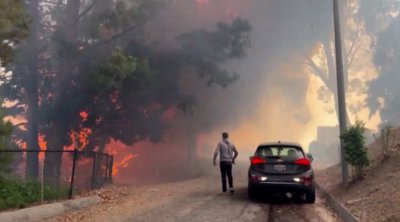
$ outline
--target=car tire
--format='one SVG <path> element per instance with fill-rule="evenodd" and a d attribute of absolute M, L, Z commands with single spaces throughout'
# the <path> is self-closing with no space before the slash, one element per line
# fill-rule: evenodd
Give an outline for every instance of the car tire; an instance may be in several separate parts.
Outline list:
<path fill-rule="evenodd" d="M 305 193 L 305 197 L 306 203 L 310 203 L 311 204 L 315 203 L 316 197 L 315 189 L 314 188 L 311 192 L 307 192 Z"/>
<path fill-rule="evenodd" d="M 250 184 L 248 186 L 248 198 L 251 200 L 255 200 L 257 197 L 257 192 L 254 186 Z"/>

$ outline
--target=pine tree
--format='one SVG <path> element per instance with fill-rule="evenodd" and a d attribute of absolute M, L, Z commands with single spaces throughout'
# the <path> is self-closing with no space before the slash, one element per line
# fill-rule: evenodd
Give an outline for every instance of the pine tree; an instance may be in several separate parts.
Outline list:
<path fill-rule="evenodd" d="M 3 66 L 8 65 L 11 61 L 13 57 L 15 47 L 17 43 L 18 43 L 27 36 L 28 24 L 28 18 L 25 10 L 21 0 L 0 0 L 0 7 L 1 11 L 0 16 L 0 60 Z"/>

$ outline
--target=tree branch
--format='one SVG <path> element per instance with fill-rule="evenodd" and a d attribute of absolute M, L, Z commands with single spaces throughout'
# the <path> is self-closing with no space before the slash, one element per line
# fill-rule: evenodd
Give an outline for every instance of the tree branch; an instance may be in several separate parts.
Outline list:
<path fill-rule="evenodd" d="M 354 50 L 354 54 L 353 52 L 352 54 L 348 59 L 348 66 L 349 68 L 352 64 L 355 58 L 356 53 L 361 47 L 361 45 L 357 45 L 359 46 Z"/>
<path fill-rule="evenodd" d="M 46 0 L 48 1 L 44 0 L 42 0 L 39 2 L 53 5 L 60 5 L 64 4 L 60 2 L 62 1 L 54 2 L 50 1 Z"/>
<path fill-rule="evenodd" d="M 17 103 L 11 106 L 4 107 L 7 109 L 11 109 L 16 108 L 21 105 L 25 105 L 23 104 L 19 101 Z"/>
<path fill-rule="evenodd" d="M 336 76 L 336 72 L 335 63 L 336 62 L 334 58 L 333 50 L 334 50 L 331 45 L 331 42 L 329 41 L 323 43 L 325 53 L 327 61 L 328 69 L 327 81 L 325 83 L 328 88 L 333 92 L 335 92 L 335 90 L 332 84 Z M 347 76 L 344 77 L 347 78 Z"/>
<path fill-rule="evenodd" d="M 118 34 L 114 35 L 113 37 L 109 39 L 98 43 L 90 46 L 87 49 L 86 47 L 86 51 L 92 49 L 97 48 L 97 47 L 111 43 L 117 40 L 122 37 L 140 27 L 140 25 L 136 24 L 126 29 Z"/>
<path fill-rule="evenodd" d="M 360 25 L 358 24 L 356 28 L 355 32 L 352 38 L 352 43 L 349 50 L 347 54 L 348 56 L 346 63 L 347 61 L 347 66 L 350 67 L 354 60 L 355 56 L 355 55 L 360 48 L 362 44 L 357 45 L 358 41 L 356 40 L 358 40 L 357 36 L 360 31 Z"/>
<path fill-rule="evenodd" d="M 307 59 L 309 60 L 305 63 L 308 65 L 312 68 L 321 79 L 324 83 L 326 86 L 328 82 L 328 78 L 326 77 L 326 73 L 324 73 L 322 69 L 316 65 L 314 61 L 311 60 L 313 59 Z"/>
<path fill-rule="evenodd" d="M 28 122 L 24 122 L 14 125 L 15 128 L 22 126 L 27 126 Z"/>
<path fill-rule="evenodd" d="M 94 2 L 81 13 L 79 14 L 78 19 L 80 19 L 93 9 L 95 5 L 99 2 L 98 0 L 94 0 Z"/>

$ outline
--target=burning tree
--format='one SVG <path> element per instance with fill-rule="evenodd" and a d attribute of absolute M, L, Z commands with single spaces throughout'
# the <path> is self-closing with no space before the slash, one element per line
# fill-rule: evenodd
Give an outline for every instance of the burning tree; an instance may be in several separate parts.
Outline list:
<path fill-rule="evenodd" d="M 345 81 L 345 89 L 350 94 L 359 94 L 362 89 L 362 83 L 361 79 L 364 77 L 357 76 L 357 72 L 362 69 L 355 64 L 355 60 L 361 55 L 369 50 L 370 43 L 371 39 L 365 31 L 363 22 L 359 15 L 359 10 L 361 1 L 357 0 L 351 0 L 344 3 L 341 8 L 342 21 L 343 25 L 344 63 L 345 71 L 344 75 Z M 333 26 L 328 26 L 321 36 L 318 42 L 318 48 L 317 53 L 310 57 L 306 63 L 311 69 L 312 73 L 320 78 L 324 85 L 319 88 L 319 97 L 325 104 L 331 104 L 333 98 L 334 109 L 327 106 L 326 109 L 329 112 L 334 112 L 338 113 L 336 79 L 335 52 Z M 357 113 L 363 107 L 357 106 L 360 104 L 351 104 L 346 108 L 353 113 Z M 331 21 L 326 23 L 333 25 L 332 17 L 328 17 Z"/>
<path fill-rule="evenodd" d="M 216 84 L 225 87 L 238 78 L 238 74 L 231 74 L 223 68 L 223 64 L 233 59 L 243 57 L 249 44 L 249 33 L 251 28 L 248 22 L 239 19 L 229 24 L 219 24 L 214 31 L 196 30 L 180 35 L 178 48 L 165 51 L 160 50 L 153 42 L 148 40 L 146 28 L 150 20 L 156 16 L 161 6 L 158 1 L 138 0 L 132 2 L 107 0 L 103 1 L 70 1 L 58 2 L 31 0 L 29 10 L 32 18 L 30 39 L 20 48 L 12 77 L 4 87 L 8 99 L 17 102 L 10 113 L 26 116 L 28 123 L 27 131 L 21 132 L 19 139 L 26 141 L 30 150 L 38 150 L 38 140 L 39 132 L 46 137 L 48 150 L 61 151 L 72 143 L 71 132 L 79 132 L 83 129 L 91 128 L 87 145 L 81 149 L 104 151 L 104 147 L 111 139 L 131 145 L 138 141 L 148 139 L 159 143 L 167 126 L 162 116 L 172 107 L 178 107 L 187 112 L 193 104 L 192 95 L 184 95 L 179 88 L 180 75 L 186 74 L 201 75 L 209 85 Z M 55 153 L 47 153 L 44 162 L 44 180 L 51 185 L 58 185 L 62 160 L 62 155 Z M 27 165 L 27 175 L 37 177 L 38 173 L 38 155 L 29 155 Z M 85 113 L 85 119 L 80 114 Z"/>
<path fill-rule="evenodd" d="M 396 59 L 391 50 L 397 49 L 396 41 L 394 37 L 396 35 L 396 18 L 399 12 L 400 6 L 398 1 L 394 0 L 385 0 L 381 1 L 367 0 L 351 0 L 342 5 L 342 21 L 344 29 L 344 65 L 348 73 L 345 74 L 346 89 L 350 96 L 364 94 L 364 87 L 369 87 L 368 96 L 365 101 L 360 101 L 347 107 L 350 112 L 357 113 L 362 108 L 366 106 L 370 109 L 370 117 L 382 109 L 381 118 L 384 122 L 396 119 L 393 112 L 396 102 L 390 99 L 390 94 L 397 94 L 395 90 L 389 89 L 390 93 L 388 94 L 385 87 L 382 87 L 382 83 L 389 85 L 396 82 L 394 79 Z M 307 63 L 314 74 L 320 78 L 324 84 L 319 91 L 321 100 L 330 104 L 332 94 L 334 100 L 337 101 L 336 77 L 334 56 L 333 37 L 333 33 L 327 30 L 327 35 L 321 38 L 319 50 Z M 363 83 L 362 79 L 366 79 L 366 73 L 373 71 L 365 69 L 365 62 L 357 64 L 357 61 L 363 61 L 370 55 L 371 49 L 375 49 L 373 63 L 377 69 L 380 76 L 376 79 L 365 81 Z M 381 107 L 384 99 L 386 106 Z M 330 108 L 326 108 L 330 112 L 334 112 Z M 389 88 L 396 88 L 396 86 L 390 86 Z M 335 103 L 335 109 L 337 112 L 337 106 Z"/>

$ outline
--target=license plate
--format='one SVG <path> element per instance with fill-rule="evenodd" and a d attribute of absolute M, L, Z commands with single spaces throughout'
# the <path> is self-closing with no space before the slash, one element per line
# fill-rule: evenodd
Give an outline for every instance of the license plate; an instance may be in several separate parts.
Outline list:
<path fill-rule="evenodd" d="M 274 170 L 277 171 L 286 171 L 286 165 L 278 164 L 276 165 L 274 165 Z"/>

